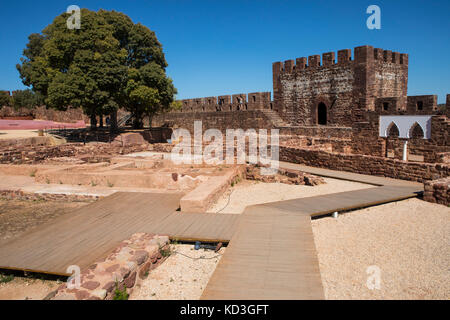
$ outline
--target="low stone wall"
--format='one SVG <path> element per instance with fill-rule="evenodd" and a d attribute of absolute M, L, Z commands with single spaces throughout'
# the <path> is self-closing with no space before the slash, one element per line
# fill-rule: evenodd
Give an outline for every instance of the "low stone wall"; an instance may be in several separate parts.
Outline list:
<path fill-rule="evenodd" d="M 209 177 L 195 172 L 188 172 L 178 173 L 175 168 L 157 168 L 143 171 L 139 170 L 131 170 L 134 168 L 139 169 L 131 157 L 129 162 L 123 162 L 110 165 L 109 162 L 101 162 L 77 165 L 61 166 L 44 171 L 43 169 L 35 174 L 35 181 L 39 183 L 63 184 L 76 185 L 87 185 L 107 187 L 123 187 L 146 188 L 184 192 L 192 190 Z M 132 169 L 127 171 L 125 168 Z"/>
<path fill-rule="evenodd" d="M 347 139 L 351 139 L 353 133 L 351 127 L 344 127 L 322 126 L 295 126 L 287 128 L 280 128 L 280 135 L 304 136 L 320 138 L 332 138 Z"/>
<path fill-rule="evenodd" d="M 313 137 L 303 136 L 295 136 L 280 136 L 280 146 L 306 149 L 317 150 L 321 150 L 331 152 L 352 153 L 352 142 L 350 139 L 330 138 Z"/>
<path fill-rule="evenodd" d="M 301 171 L 279 168 L 277 174 L 263 175 L 261 173 L 261 167 L 253 165 L 248 165 L 246 168 L 245 176 L 247 180 L 252 180 L 259 181 L 267 183 L 280 183 L 298 185 L 306 185 L 313 186 L 326 183 L 323 178 L 302 172 Z"/>
<path fill-rule="evenodd" d="M 220 176 L 212 176 L 206 181 L 202 183 L 193 190 L 180 199 L 180 207 L 182 212 L 187 213 L 203 213 L 223 194 L 232 183 L 242 178 L 244 174 L 245 169 L 243 165 L 239 165 L 227 170 L 229 171 Z"/>
<path fill-rule="evenodd" d="M 429 180 L 436 180 L 450 175 L 450 165 L 446 164 L 438 164 L 415 162 L 406 162 L 401 160 L 372 156 L 321 151 L 310 150 L 290 147 L 280 147 L 280 160 L 283 161 L 307 165 L 317 167 L 379 176 L 383 176 L 392 178 L 422 182 Z"/>
<path fill-rule="evenodd" d="M 98 158 L 103 161 L 109 156 L 113 156 L 143 151 L 147 151 L 151 149 L 147 143 L 140 145 L 134 145 L 121 146 L 116 144 L 102 143 L 88 144 L 84 145 L 83 143 L 71 143 L 57 146 L 35 145 L 23 145 L 19 148 L 15 146 L 0 147 L 0 163 L 5 164 L 31 164 L 42 163 L 54 159 L 66 157 L 77 157 L 80 159 L 84 160 L 88 158 Z"/>
<path fill-rule="evenodd" d="M 12 107 L 6 107 L 1 108 L 0 114 L 0 118 L 6 118 L 10 119 L 14 118 L 21 119 L 33 119 L 46 120 L 58 122 L 76 122 L 80 120 L 89 121 L 89 117 L 84 114 L 81 108 L 69 108 L 65 111 L 61 111 L 45 107 L 45 106 L 36 107 L 31 109 L 27 108 L 22 108 L 16 109 Z"/>
<path fill-rule="evenodd" d="M 149 150 L 156 152 L 159 152 L 170 153 L 175 146 L 175 144 L 161 143 L 157 143 L 155 144 L 151 144 L 149 148 Z"/>
<path fill-rule="evenodd" d="M 115 296 L 115 290 L 125 291 L 129 294 L 137 284 L 147 277 L 149 272 L 163 262 L 170 252 L 169 247 L 169 240 L 167 236 L 161 236 L 142 233 L 136 233 L 129 239 L 124 241 L 109 255 L 103 260 L 96 263 L 81 271 L 79 288 L 69 288 L 67 283 L 60 286 L 56 291 L 51 293 L 46 299 L 63 300 L 113 300 Z M 76 284 L 75 278 L 69 283 L 72 285 Z"/>
<path fill-rule="evenodd" d="M 450 206 L 450 176 L 445 178 L 431 181 L 426 181 L 424 184 L 424 200 L 429 202 L 442 204 L 445 205 Z"/>
<path fill-rule="evenodd" d="M 54 138 L 51 136 L 37 136 L 35 137 L 20 138 L 6 139 L 0 140 L 0 148 L 4 148 L 11 147 L 15 149 L 21 148 L 24 147 L 35 146 L 42 145 L 40 146 L 50 145 L 54 145 Z"/>

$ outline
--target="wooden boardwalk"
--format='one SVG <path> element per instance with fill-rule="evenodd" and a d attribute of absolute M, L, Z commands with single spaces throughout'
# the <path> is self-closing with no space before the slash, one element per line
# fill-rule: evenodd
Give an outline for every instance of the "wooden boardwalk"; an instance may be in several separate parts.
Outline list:
<path fill-rule="evenodd" d="M 168 235 L 172 238 L 187 240 L 196 240 L 229 241 L 235 228 L 239 215 L 193 214 L 182 214 L 175 211 L 179 206 L 180 194 L 125 193 L 119 192 L 60 217 L 0 246 L 0 269 L 11 269 L 62 275 L 67 275 L 66 268 L 71 265 L 77 265 L 81 268 L 86 267 L 111 252 L 122 241 L 130 237 L 133 233 L 140 232 Z"/>
<path fill-rule="evenodd" d="M 387 185 L 367 189 L 275 202 L 247 207 L 242 216 L 241 221 L 225 253 L 212 276 L 203 293 L 201 298 L 208 300 L 231 300 L 250 299 L 261 300 L 294 299 L 324 299 L 319 267 L 310 220 L 310 217 L 359 208 L 415 197 L 423 189 L 415 184 L 388 181 Z M 374 185 L 384 181 L 377 178 L 372 181 Z M 354 182 L 359 177 L 352 176 Z M 369 180 L 367 176 L 363 179 Z"/>
<path fill-rule="evenodd" d="M 248 207 L 243 214 L 237 230 L 200 298 L 209 300 L 216 299 L 228 299 L 232 300 L 243 299 L 261 300 L 284 299 L 323 299 L 324 296 L 317 256 L 309 217 L 290 212 L 272 208 L 262 205 Z"/>
<path fill-rule="evenodd" d="M 66 275 L 67 266 L 76 265 L 84 268 L 110 253 L 120 242 L 137 232 L 167 235 L 172 239 L 188 241 L 230 241 L 227 249 L 203 293 L 202 299 L 324 299 L 318 260 L 310 220 L 312 216 L 360 208 L 417 196 L 423 190 L 420 184 L 375 177 L 288 164 L 289 168 L 331 177 L 373 184 L 374 188 L 268 203 L 249 207 L 240 215 L 227 214 L 181 213 L 177 212 L 181 195 L 157 193 L 131 193 L 119 192 L 76 210 L 17 238 L 0 245 L 0 269 L 10 269 Z"/>
<path fill-rule="evenodd" d="M 405 187 L 384 186 L 365 189 L 343 192 L 334 193 L 321 196 L 316 196 L 305 198 L 274 202 L 265 204 L 265 206 L 279 209 L 314 217 L 329 214 L 335 212 L 347 211 L 401 200 L 417 196 L 420 191 L 416 188 L 412 187 Z"/>

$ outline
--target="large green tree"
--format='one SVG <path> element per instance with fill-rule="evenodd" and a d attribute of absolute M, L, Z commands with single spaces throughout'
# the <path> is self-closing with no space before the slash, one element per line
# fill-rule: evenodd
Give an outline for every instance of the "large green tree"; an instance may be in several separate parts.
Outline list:
<path fill-rule="evenodd" d="M 154 114 L 169 110 L 173 105 L 174 97 L 177 92 L 170 78 L 166 75 L 165 71 L 167 64 L 161 45 L 154 32 L 141 24 L 134 24 L 129 17 L 121 12 L 100 10 L 98 14 L 104 18 L 114 29 L 113 35 L 120 43 L 120 47 L 127 51 L 127 55 L 125 64 L 127 67 L 127 73 L 126 82 L 120 93 L 119 104 L 124 107 L 134 115 L 134 126 L 138 128 L 143 126 L 142 120 L 145 116 L 149 117 L 151 124 L 151 119 Z"/>
<path fill-rule="evenodd" d="M 44 96 L 47 106 L 63 110 L 70 106 L 81 107 L 91 118 L 91 127 L 95 128 L 97 115 L 110 114 L 113 130 L 117 121 L 117 108 L 126 107 L 136 117 L 134 122 L 137 127 L 142 126 L 142 118 L 170 108 L 176 92 L 171 79 L 166 76 L 165 70 L 167 66 L 161 46 L 153 32 L 141 24 L 134 24 L 130 18 L 123 13 L 101 10 L 95 12 L 85 9 L 81 9 L 81 29 L 68 29 L 66 24 L 69 14 L 64 13 L 59 16 L 39 34 L 30 34 L 28 44 L 23 53 L 22 63 L 17 65 L 23 83 Z"/>

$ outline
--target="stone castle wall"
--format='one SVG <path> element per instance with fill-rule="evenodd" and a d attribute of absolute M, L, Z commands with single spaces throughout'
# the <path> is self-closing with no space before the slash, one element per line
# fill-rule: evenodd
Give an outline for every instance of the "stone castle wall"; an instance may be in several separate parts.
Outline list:
<path fill-rule="evenodd" d="M 246 94 L 244 93 L 229 95 L 214 96 L 208 97 L 189 99 L 180 100 L 181 104 L 181 109 L 172 111 L 175 113 L 186 112 L 209 112 L 232 111 L 247 111 L 254 110 L 271 109 L 271 92 L 255 92 Z"/>
<path fill-rule="evenodd" d="M 188 130 L 192 133 L 194 128 L 194 121 L 199 120 L 203 122 L 203 130 L 206 130 L 210 128 L 215 128 L 223 132 L 227 129 L 236 129 L 240 128 L 245 129 L 253 128 L 255 129 L 264 128 L 269 129 L 274 127 L 267 115 L 262 110 L 243 110 L 239 112 L 232 111 L 214 112 L 187 112 L 169 113 L 156 116 L 152 119 L 152 126 L 166 126 L 184 128 Z"/>

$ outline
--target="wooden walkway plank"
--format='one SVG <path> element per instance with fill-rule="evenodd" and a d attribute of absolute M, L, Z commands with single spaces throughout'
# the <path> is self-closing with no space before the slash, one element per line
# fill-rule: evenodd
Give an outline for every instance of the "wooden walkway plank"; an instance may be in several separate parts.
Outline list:
<path fill-rule="evenodd" d="M 266 204 L 267 207 L 277 208 L 286 211 L 290 211 L 310 216 L 314 216 L 326 214 L 336 211 L 342 211 L 395 201 L 401 200 L 417 196 L 417 189 L 412 188 L 392 187 L 377 187 L 366 189 L 336 193 L 325 195 L 274 202 Z"/>
<path fill-rule="evenodd" d="M 238 227 L 223 256 L 202 295 L 202 299 L 297 299 L 320 299 L 324 297 L 309 217 L 296 214 L 289 214 L 274 208 L 269 208 L 259 205 L 244 211 Z"/>

